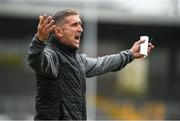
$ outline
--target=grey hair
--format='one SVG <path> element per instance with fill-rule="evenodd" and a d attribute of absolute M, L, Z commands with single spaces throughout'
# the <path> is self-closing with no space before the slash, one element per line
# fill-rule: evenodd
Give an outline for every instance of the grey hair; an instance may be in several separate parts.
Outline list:
<path fill-rule="evenodd" d="M 76 11 L 71 9 L 65 9 L 67 10 L 58 11 L 54 14 L 53 19 L 54 20 L 56 25 L 59 24 L 63 23 L 66 17 L 70 16 L 71 15 L 78 15 L 80 14 Z"/>

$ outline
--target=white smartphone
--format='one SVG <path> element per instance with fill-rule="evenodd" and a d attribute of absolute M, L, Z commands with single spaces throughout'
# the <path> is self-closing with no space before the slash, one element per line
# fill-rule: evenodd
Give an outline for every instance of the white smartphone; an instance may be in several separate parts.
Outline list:
<path fill-rule="evenodd" d="M 140 40 L 145 40 L 145 42 L 140 45 L 140 54 L 143 54 L 145 58 L 147 55 L 148 57 L 148 49 L 149 37 L 147 36 L 140 36 Z"/>

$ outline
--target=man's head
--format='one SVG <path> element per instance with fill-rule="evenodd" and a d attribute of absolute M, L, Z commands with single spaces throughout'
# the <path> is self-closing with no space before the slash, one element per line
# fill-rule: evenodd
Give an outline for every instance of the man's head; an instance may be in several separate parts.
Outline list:
<path fill-rule="evenodd" d="M 81 34 L 83 32 L 82 25 L 82 21 L 81 21 L 79 13 L 73 10 L 69 9 L 61 11 L 58 11 L 53 17 L 53 21 L 54 19 L 56 27 L 54 31 L 54 32 L 57 38 L 59 38 L 60 41 L 64 44 L 71 48 L 75 49 L 79 48 L 79 46 Z"/>

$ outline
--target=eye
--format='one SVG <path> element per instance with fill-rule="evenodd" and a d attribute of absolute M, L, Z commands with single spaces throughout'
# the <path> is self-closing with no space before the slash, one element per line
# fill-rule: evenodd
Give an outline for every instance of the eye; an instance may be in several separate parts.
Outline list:
<path fill-rule="evenodd" d="M 78 23 L 73 23 L 72 26 L 78 26 Z"/>

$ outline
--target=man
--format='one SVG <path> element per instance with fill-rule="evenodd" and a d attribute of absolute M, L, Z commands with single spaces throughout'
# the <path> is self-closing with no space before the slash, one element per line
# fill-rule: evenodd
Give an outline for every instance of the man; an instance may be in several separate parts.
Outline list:
<path fill-rule="evenodd" d="M 107 72 L 120 70 L 134 59 L 144 57 L 139 52 L 140 44 L 145 41 L 138 41 L 134 44 L 130 50 L 123 51 L 117 54 L 104 56 L 105 57 L 91 58 L 88 57 L 84 54 L 77 54 L 77 50 L 79 47 L 81 35 L 83 31 L 82 26 L 82 22 L 79 15 L 76 11 L 67 9 L 69 10 L 58 11 L 53 17 L 45 15 L 39 16 L 39 20 L 38 29 L 36 34 L 32 41 L 28 50 L 28 56 L 27 60 L 29 65 L 34 69 L 36 73 L 37 85 L 36 108 L 36 112 L 35 120 L 86 120 L 86 86 L 85 77 L 90 77 L 102 74 Z M 155 47 L 150 43 L 149 46 L 148 51 L 150 54 L 150 50 Z M 49 43 L 47 46 L 47 42 Z"/>

